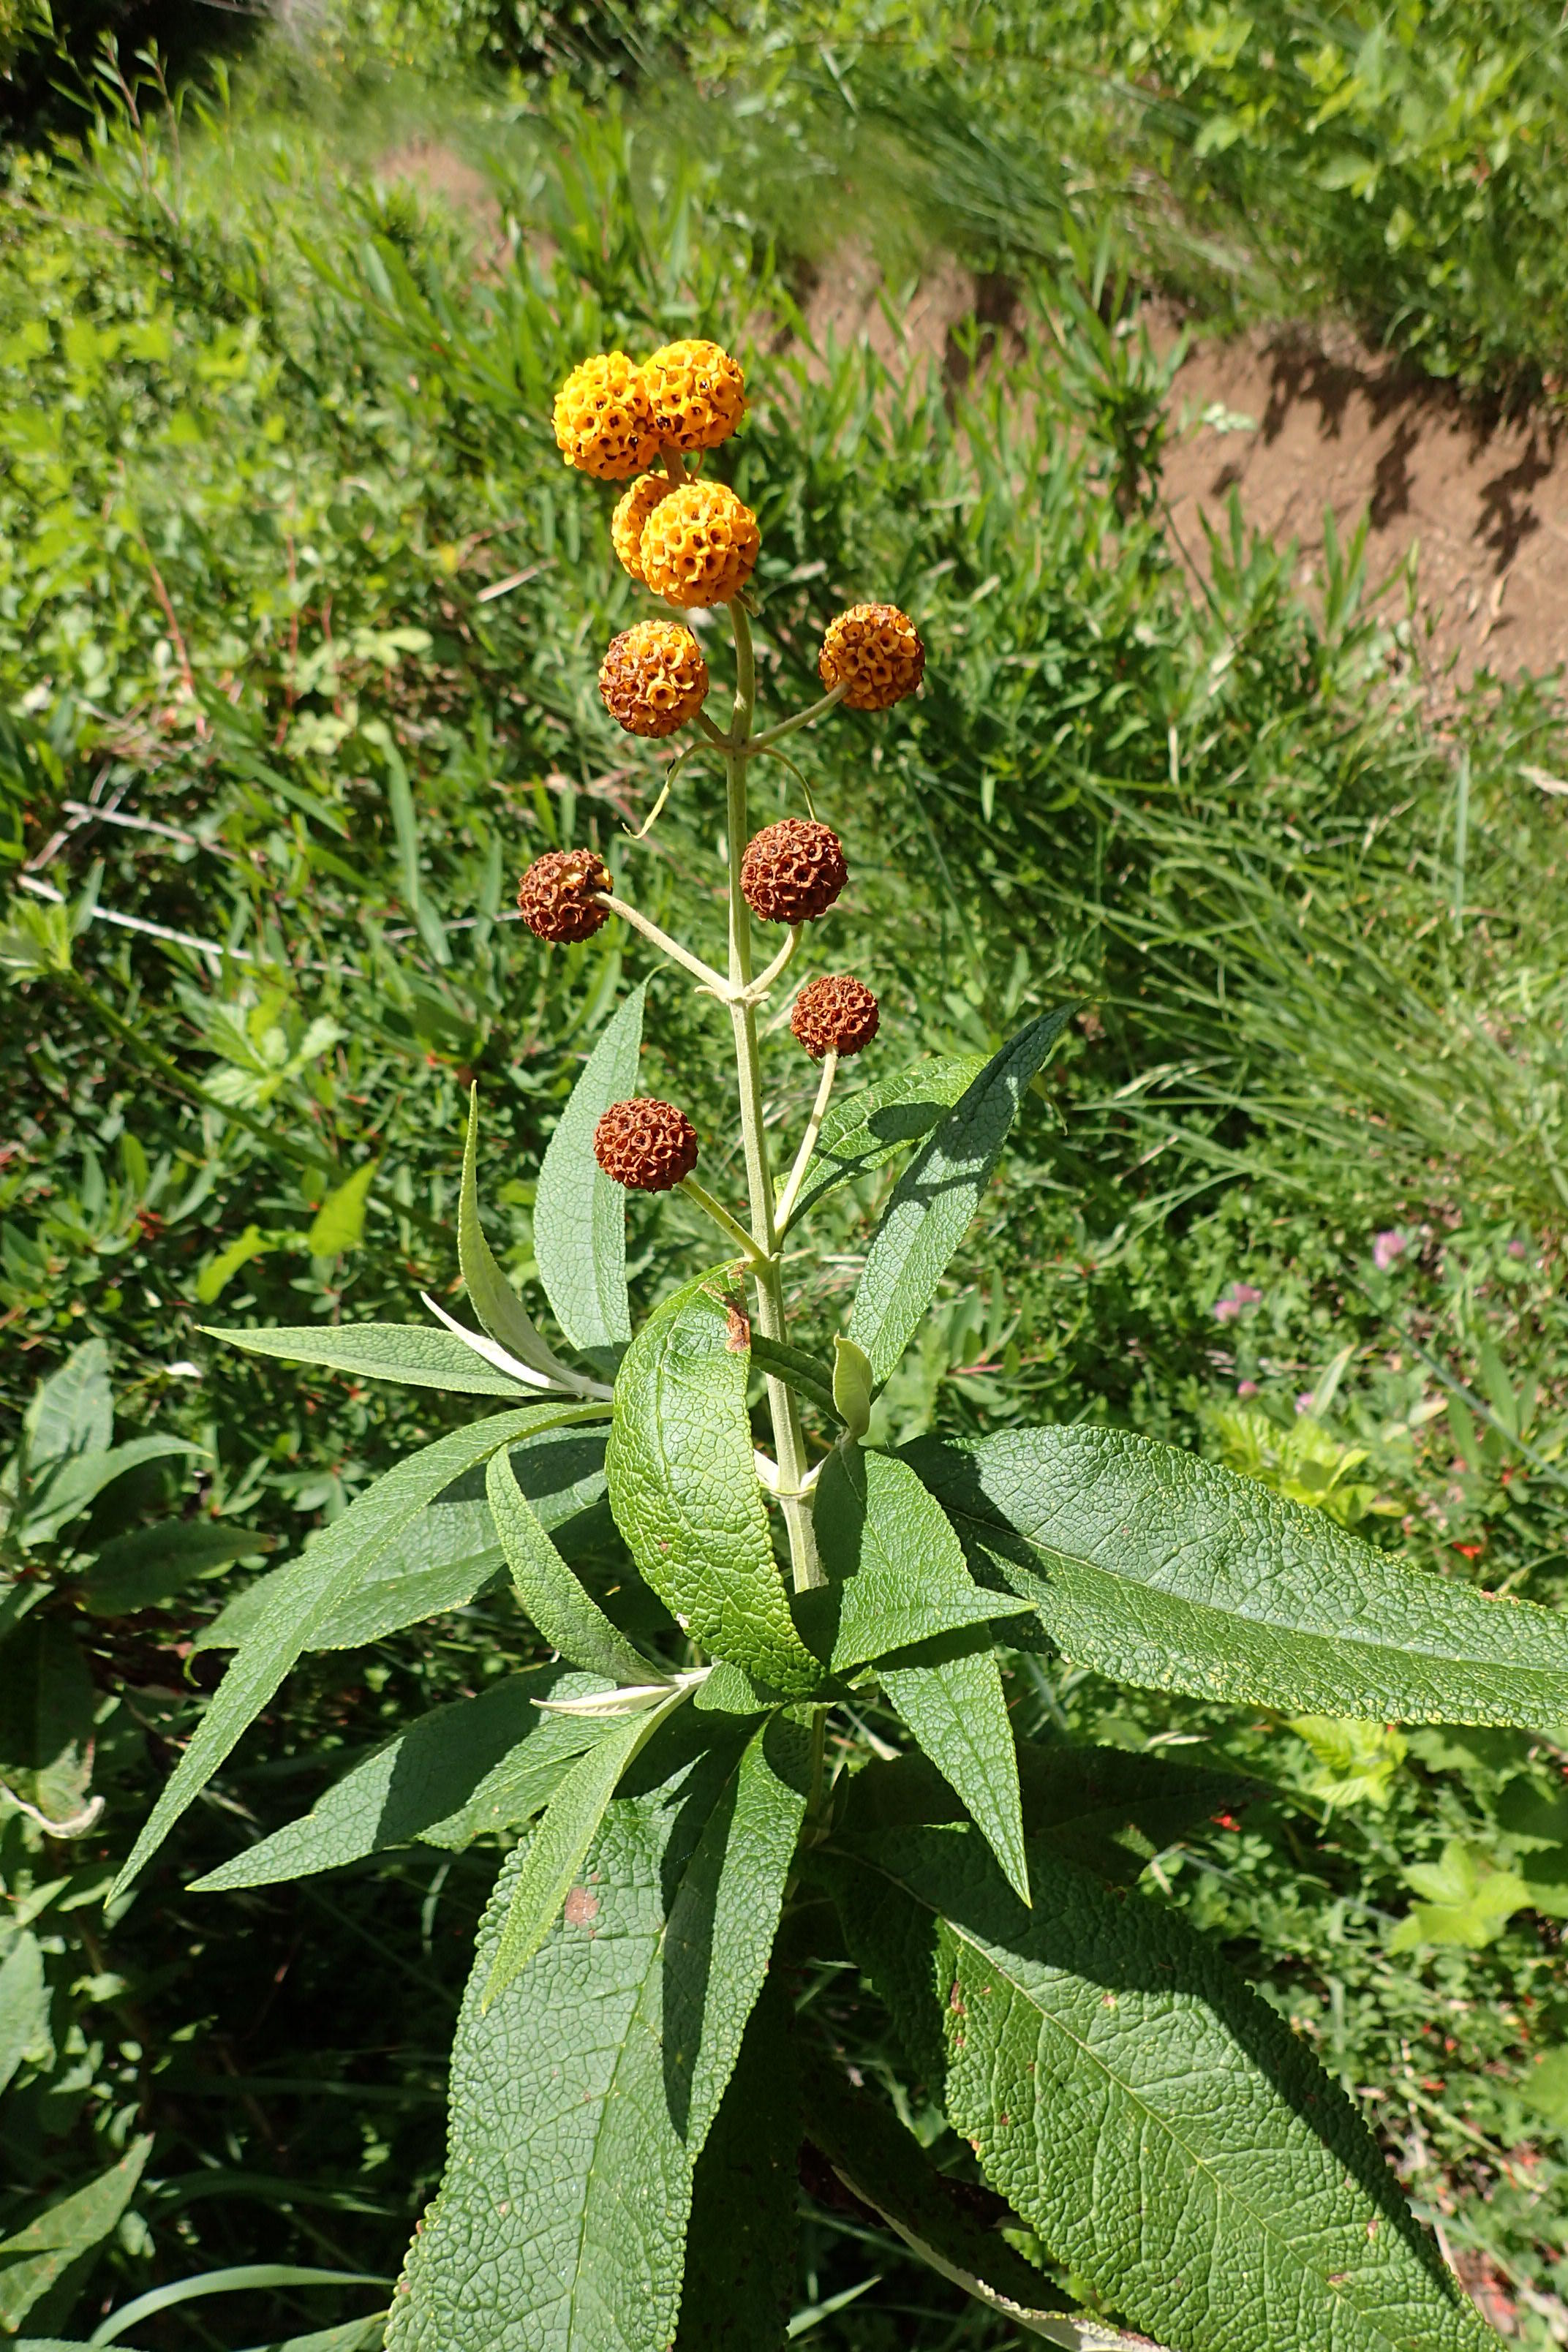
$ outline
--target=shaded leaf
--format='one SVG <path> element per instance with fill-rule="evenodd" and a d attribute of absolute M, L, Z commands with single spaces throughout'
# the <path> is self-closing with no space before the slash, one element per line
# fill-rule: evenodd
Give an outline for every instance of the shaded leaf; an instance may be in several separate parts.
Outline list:
<path fill-rule="evenodd" d="M 84 2188 L 58 2200 L 23 2229 L 0 2242 L 0 2327 L 14 2333 L 22 2319 L 77 2259 L 100 2243 L 117 2224 L 133 2194 L 153 2144 L 151 2134 L 134 2139 L 116 2165 Z"/>
<path fill-rule="evenodd" d="M 797 2153 L 801 2136 L 789 1999 L 780 1981 L 768 1979 L 750 2020 L 730 2085 L 696 2167 L 676 2352 L 782 2352 L 795 2285 L 796 2255 Z"/>
<path fill-rule="evenodd" d="M 119 1478 L 156 1460 L 203 1454 L 208 1450 L 200 1444 L 151 1433 L 108 1450 L 91 1450 L 72 1454 L 60 1463 L 41 1491 L 36 1490 L 22 1532 L 26 1544 L 47 1542 Z"/>
<path fill-rule="evenodd" d="M 558 1322 L 572 1345 L 585 1351 L 616 1349 L 632 1337 L 625 1269 L 626 1193 L 598 1168 L 593 1150 L 594 1129 L 609 1105 L 636 1094 L 646 982 L 635 987 L 606 1025 L 574 1087 L 546 1149 L 540 1171 L 533 1213 L 534 1251 L 541 1280 Z"/>
<path fill-rule="evenodd" d="M 986 1067 L 984 1055 L 928 1058 L 833 1104 L 826 1115 L 792 1224 L 838 1184 L 869 1172 L 927 1136 Z"/>
<path fill-rule="evenodd" d="M 1059 2257 L 1137 2326 L 1190 2352 L 1252 2352 L 1276 2343 L 1333 2346 L 1336 2352 L 1481 2352 L 1496 2344 L 1410 2214 L 1360 2115 L 1271 2008 L 1241 1983 L 1173 1910 L 1113 1893 L 1038 1844 L 1030 1849 L 1037 1905 L 1025 1914 L 972 1828 L 894 1830 L 875 1843 L 857 1839 L 834 1881 L 850 1939 L 923 2056 L 933 2059 L 950 2123 L 973 2147 L 986 2178 Z"/>
<path fill-rule="evenodd" d="M 644 1659 L 587 1593 L 561 1556 L 522 1494 L 510 1458 L 501 1451 L 491 1457 L 487 1476 L 487 1495 L 494 1523 L 523 1608 L 549 1644 L 575 1665 L 613 1683 L 645 1685 L 668 1678 L 663 1669 Z"/>
<path fill-rule="evenodd" d="M 270 1539 L 251 1529 L 204 1517 L 166 1522 L 134 1531 L 102 1549 L 74 1588 L 88 1611 L 96 1615 L 120 1615 L 166 1603 L 192 1582 L 235 1560 L 258 1556 L 270 1548 Z"/>
<path fill-rule="evenodd" d="M 0 2092 L 4 2091 L 24 2060 L 47 2053 L 52 2046 L 49 2027 L 49 1997 L 44 1972 L 41 1948 L 36 1937 L 24 1928 L 16 1936 L 0 1967 Z"/>
<path fill-rule="evenodd" d="M 458 1851 L 480 1834 L 521 1828 L 549 1801 L 569 1764 L 599 1738 L 602 1723 L 541 1711 L 539 1700 L 586 1696 L 612 1687 L 600 1676 L 580 1675 L 556 1664 L 505 1677 L 477 1696 L 435 1709 L 338 1780 L 307 1813 L 191 1884 L 193 1891 L 212 1892 L 289 1881 L 342 1865 L 413 1840 Z"/>
<path fill-rule="evenodd" d="M 493 1416 L 451 1433 L 400 1463 L 362 1495 L 311 1548 L 310 1585 L 280 1587 L 237 1654 L 116 1880 L 117 1891 L 131 1883 L 163 1838 L 225 1759 L 338 1604 L 362 1579 L 375 1558 L 428 1503 L 465 1470 L 535 1429 L 577 1417 L 593 1408 L 552 1405 Z"/>
<path fill-rule="evenodd" d="M 752 1329 L 750 1349 L 754 1368 L 778 1379 L 837 1423 L 842 1419 L 834 1399 L 832 1366 L 806 1351 L 785 1342 L 772 1340 Z"/>
<path fill-rule="evenodd" d="M 1369 1546 L 1331 1521 L 1220 1466 L 1125 1432 L 1080 1425 L 1009 1432 L 966 1445 L 921 1440 L 904 1453 L 964 1536 L 993 1558 L 1014 1590 L 1030 1598 L 1051 1637 L 1074 1662 L 1119 1680 L 1223 1701 L 1390 1720 L 1551 1726 L 1568 1714 L 1568 1619 L 1527 1602 L 1489 1599 Z"/>
<path fill-rule="evenodd" d="M 106 1451 L 112 1444 L 113 1409 L 107 1347 L 101 1339 L 92 1338 L 72 1350 L 58 1371 L 38 1384 L 23 1419 L 34 1475 L 72 1454 Z"/>
<path fill-rule="evenodd" d="M 56 1615 L 28 1617 L 0 1648 L 0 1780 L 52 1822 L 65 1826 L 80 1814 L 91 1776 L 95 1698 L 86 1664 L 69 1624 Z"/>
<path fill-rule="evenodd" d="M 822 1673 L 795 1628 L 772 1547 L 745 1402 L 750 1366 L 749 1327 L 738 1278 L 728 1265 L 700 1276 L 661 1303 L 626 1353 L 617 1378 L 606 1467 L 615 1517 L 641 1573 L 694 1641 L 784 1692 L 815 1688 Z"/>
<path fill-rule="evenodd" d="M 1070 1018 L 1071 1005 L 1041 1014 L 991 1059 L 929 1139 L 897 1185 L 870 1244 L 852 1306 L 847 1336 L 867 1352 L 878 1384 L 886 1381 L 927 1309 L 943 1273 L 980 1204 L 1026 1087 Z"/>
<path fill-rule="evenodd" d="M 552 1352 L 537 1329 L 492 1255 L 480 1219 L 477 1186 L 479 1103 L 477 1085 L 471 1087 L 460 1191 L 458 1235 L 460 1269 L 473 1307 L 485 1332 L 505 1350 L 543 1374 L 560 1387 L 582 1389 L 582 1380 Z"/>

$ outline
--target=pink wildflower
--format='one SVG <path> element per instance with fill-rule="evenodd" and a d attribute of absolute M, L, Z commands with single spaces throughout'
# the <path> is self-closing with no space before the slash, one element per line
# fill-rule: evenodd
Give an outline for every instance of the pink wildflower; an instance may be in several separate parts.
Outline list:
<path fill-rule="evenodd" d="M 1407 1245 L 1406 1237 L 1396 1230 L 1386 1230 L 1377 1234 L 1373 1238 L 1373 1252 L 1374 1264 L 1379 1271 L 1386 1272 L 1405 1251 Z"/>
<path fill-rule="evenodd" d="M 1236 1320 L 1245 1307 L 1260 1303 L 1264 1294 L 1254 1286 L 1237 1281 L 1215 1305 L 1212 1310 L 1215 1318 L 1224 1324 Z"/>

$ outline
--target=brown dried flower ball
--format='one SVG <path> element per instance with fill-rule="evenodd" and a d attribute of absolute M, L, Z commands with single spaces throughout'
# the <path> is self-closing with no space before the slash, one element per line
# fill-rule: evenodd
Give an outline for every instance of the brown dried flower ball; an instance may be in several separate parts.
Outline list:
<path fill-rule="evenodd" d="M 620 726 L 636 736 L 657 739 L 671 734 L 694 717 L 709 693 L 709 677 L 702 654 L 692 633 L 678 623 L 650 618 L 613 639 L 599 670 L 599 687 L 605 705 Z"/>
<path fill-rule="evenodd" d="M 800 991 L 791 1013 L 791 1033 L 815 1060 L 822 1060 L 829 1051 L 845 1057 L 858 1053 L 876 1037 L 879 1020 L 879 1003 L 873 993 L 851 975 L 825 975 L 810 982 Z"/>
<path fill-rule="evenodd" d="M 880 603 L 853 606 L 832 621 L 826 633 L 819 659 L 819 677 L 829 690 L 842 682 L 847 686 L 842 700 L 849 709 L 883 709 L 917 690 L 922 677 L 926 649 L 910 619 L 897 607 Z"/>
<path fill-rule="evenodd" d="M 611 877 L 601 856 L 588 848 L 547 852 L 531 865 L 521 877 L 516 899 L 525 923 L 540 939 L 561 943 L 580 943 L 594 935 L 608 919 L 608 910 L 596 903 L 594 893 L 612 891 Z"/>
<path fill-rule="evenodd" d="M 789 817 L 762 830 L 748 845 L 742 862 L 742 890 L 750 908 L 763 920 L 793 924 L 818 919 L 833 905 L 847 881 L 847 871 L 839 838 L 827 825 L 814 822 Z"/>
<path fill-rule="evenodd" d="M 718 483 L 689 479 L 655 505 L 644 527 L 639 549 L 643 580 L 651 590 L 681 609 L 709 606 L 730 602 L 748 582 L 760 551 L 760 533 L 754 515 L 729 488 Z"/>
<path fill-rule="evenodd" d="M 612 1105 L 600 1118 L 595 1131 L 594 1149 L 598 1164 L 612 1180 L 630 1189 L 658 1192 L 676 1188 L 693 1170 L 698 1160 L 698 1140 L 691 1124 L 679 1108 L 654 1097 L 637 1097 Z"/>
<path fill-rule="evenodd" d="M 745 408 L 744 376 L 739 365 L 728 352 L 711 341 L 683 339 L 659 349 L 643 364 L 642 373 L 660 440 L 688 452 L 716 447 L 737 428 Z"/>
<path fill-rule="evenodd" d="M 676 484 L 665 474 L 647 474 L 635 481 L 617 502 L 611 520 L 612 545 L 618 560 L 632 577 L 641 583 L 645 578 L 641 559 L 641 541 L 646 523 L 654 508 L 670 494 Z"/>
<path fill-rule="evenodd" d="M 567 465 L 602 479 L 624 479 L 641 472 L 658 455 L 658 442 L 643 374 L 623 352 L 595 354 L 578 364 L 554 396 L 553 425 L 557 444 Z"/>

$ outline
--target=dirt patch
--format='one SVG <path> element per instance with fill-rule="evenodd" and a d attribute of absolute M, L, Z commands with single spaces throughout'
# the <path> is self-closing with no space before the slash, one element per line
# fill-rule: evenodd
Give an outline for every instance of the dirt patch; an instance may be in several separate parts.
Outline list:
<path fill-rule="evenodd" d="M 494 249 L 503 247 L 501 207 L 492 186 L 484 174 L 450 146 L 434 140 L 416 140 L 385 153 L 375 165 L 378 178 L 401 182 L 415 188 L 426 203 L 436 203 L 467 216 L 477 229 L 483 247 Z"/>
<path fill-rule="evenodd" d="M 1377 583 L 1416 550 L 1418 602 L 1431 633 L 1424 657 L 1434 676 L 1466 680 L 1484 667 L 1501 677 L 1555 669 L 1568 657 L 1568 444 L 1553 420 L 1490 421 L 1449 393 L 1345 337 L 1330 344 L 1279 331 L 1194 346 L 1174 380 L 1173 408 L 1190 421 L 1222 411 L 1218 425 L 1197 423 L 1170 448 L 1165 480 L 1172 514 L 1184 543 L 1201 560 L 1200 510 L 1223 526 L 1233 488 L 1247 521 L 1277 541 L 1299 540 L 1300 584 L 1310 592 L 1321 572 L 1325 507 L 1332 509 L 1342 542 L 1365 512 L 1369 579 Z"/>

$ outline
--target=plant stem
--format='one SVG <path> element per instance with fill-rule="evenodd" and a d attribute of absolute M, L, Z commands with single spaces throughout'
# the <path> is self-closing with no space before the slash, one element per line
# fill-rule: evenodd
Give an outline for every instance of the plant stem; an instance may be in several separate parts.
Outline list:
<path fill-rule="evenodd" d="M 685 948 L 623 898 L 610 893 L 599 892 L 595 894 L 595 902 L 621 917 L 645 936 L 667 956 L 688 971 L 705 987 L 723 996 L 727 992 L 723 978 L 710 966 Z"/>
<path fill-rule="evenodd" d="M 753 1239 L 723 1205 L 691 1175 L 681 1180 L 680 1189 L 700 1206 L 740 1251 L 750 1265 L 760 1268 L 765 1262 Z"/>
<path fill-rule="evenodd" d="M 837 1051 L 830 1050 L 824 1057 L 822 1076 L 811 1115 L 795 1163 L 775 1209 L 775 1228 L 780 1239 L 787 1233 L 793 1211 L 811 1160 L 834 1086 L 839 1058 Z"/>
<path fill-rule="evenodd" d="M 741 887 L 741 866 L 748 833 L 745 753 L 738 751 L 726 755 L 731 1013 L 735 1043 L 742 1139 L 754 1243 L 763 1261 L 752 1266 L 757 1294 L 756 1320 L 763 1336 L 778 1340 L 785 1338 L 782 1282 L 776 1257 L 773 1182 L 763 1115 L 762 1085 L 754 1005 L 746 993 L 752 984 L 751 915 Z M 817 1553 L 809 1503 L 800 1491 L 805 1468 L 804 1438 L 795 1395 L 784 1383 L 770 1376 L 766 1381 L 779 1476 L 779 1499 L 785 1521 L 795 1587 L 801 1591 L 825 1581 Z M 748 617 L 738 600 L 729 605 L 736 648 L 737 682 L 731 734 L 733 742 L 743 746 L 750 734 L 755 695 L 754 660 Z"/>
<path fill-rule="evenodd" d="M 745 745 L 745 757 L 755 756 L 770 749 L 784 737 L 808 725 L 839 703 L 847 690 L 846 683 L 841 682 L 816 702 L 793 717 L 750 739 Z"/>
<path fill-rule="evenodd" d="M 797 949 L 802 934 L 803 925 L 792 926 L 784 946 L 750 987 L 749 993 L 753 1003 L 760 1003 L 791 962 Z"/>

